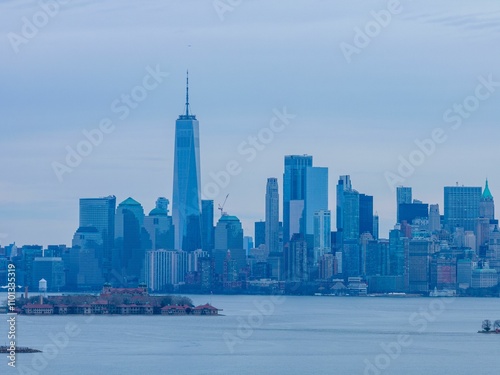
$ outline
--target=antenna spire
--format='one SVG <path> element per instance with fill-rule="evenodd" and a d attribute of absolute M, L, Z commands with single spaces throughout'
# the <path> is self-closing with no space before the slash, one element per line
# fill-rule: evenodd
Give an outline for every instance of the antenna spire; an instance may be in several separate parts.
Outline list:
<path fill-rule="evenodd" d="M 186 105 L 186 116 L 189 116 L 189 73 L 187 69 L 186 76 Z"/>

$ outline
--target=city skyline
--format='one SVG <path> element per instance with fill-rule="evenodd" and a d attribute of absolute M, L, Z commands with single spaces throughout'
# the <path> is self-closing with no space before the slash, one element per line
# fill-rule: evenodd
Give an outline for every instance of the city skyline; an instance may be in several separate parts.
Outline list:
<path fill-rule="evenodd" d="M 128 7 L 90 2 L 78 6 L 68 5 L 15 54 L 7 37 L 0 45 L 3 61 L 4 132 L 0 144 L 4 172 L 0 186 L 0 243 L 43 244 L 69 243 L 78 223 L 78 198 L 116 195 L 120 201 L 132 196 L 149 212 L 158 196 L 172 197 L 173 165 L 174 121 L 183 108 L 182 91 L 186 68 L 190 68 L 193 111 L 200 120 L 202 188 L 214 180 L 211 175 L 225 170 L 228 162 L 236 160 L 242 170 L 213 198 L 218 205 L 229 192 L 226 210 L 241 219 L 245 232 L 252 235 L 254 222 L 264 218 L 266 179 L 275 176 L 282 187 L 283 155 L 314 155 L 315 165 L 329 167 L 329 207 L 335 228 L 335 188 L 338 176 L 349 174 L 357 190 L 374 197 L 373 208 L 379 214 L 381 238 L 394 226 L 396 214 L 394 195 L 384 175 L 387 171 L 397 174 L 400 154 L 405 160 L 420 146 L 430 154 L 399 184 L 412 187 L 415 198 L 444 208 L 442 186 L 482 186 L 488 177 L 494 197 L 500 182 L 499 174 L 486 166 L 495 164 L 499 94 L 497 90 L 499 53 L 496 47 L 499 36 L 495 2 L 433 4 L 434 16 L 427 14 L 427 3 L 401 2 L 401 13 L 391 15 L 393 21 L 347 62 L 340 44 L 353 42 L 356 28 L 363 29 L 374 13 L 387 8 L 387 1 L 364 4 L 329 4 L 318 1 L 314 10 L 303 0 L 285 8 L 259 1 L 239 6 L 226 14 L 223 23 L 211 4 L 200 3 L 200 11 L 187 21 L 178 16 L 192 5 L 169 6 L 155 0 L 140 7 L 132 3 Z M 68 147 L 75 149 L 79 142 L 86 139 L 82 132 L 94 129 L 107 117 L 113 118 L 114 129 L 59 181 L 51 163 L 64 163 Z M 0 4 L 3 33 L 22 33 L 23 17 L 32 18 L 39 6 L 21 5 L 11 1 Z M 245 141 L 244 150 L 251 150 L 248 138 L 257 136 L 277 115 L 289 114 L 282 131 L 272 133 L 273 140 L 261 150 L 254 147 L 255 158 L 237 151 Z M 147 76 L 147 98 L 136 107 L 113 112 L 109 105 L 142 83 Z M 478 92 L 484 98 L 490 80 L 491 97 L 480 101 L 480 107 L 449 123 L 442 117 L 456 103 L 472 106 L 465 100 Z M 128 28 L 120 19 L 135 12 L 139 32 L 133 38 L 134 43 L 157 27 L 159 37 L 135 50 L 128 45 Z M 81 16 L 104 10 L 108 16 L 95 13 L 96 31 L 89 31 Z M 118 51 L 108 62 L 86 58 L 99 56 L 103 49 Z M 75 51 L 75 41 L 90 35 L 99 35 L 94 45 L 80 44 Z M 308 51 L 318 59 L 298 59 L 296 51 Z M 299 11 L 304 20 L 299 28 L 293 20 Z M 269 38 L 255 38 L 256 25 L 261 31 Z M 421 143 L 433 136 L 443 143 Z M 438 127 L 446 130 L 444 136 L 434 132 Z M 408 56 L 406 46 L 412 46 L 414 53 Z M 439 40 L 432 39 L 436 32 L 442 36 Z"/>

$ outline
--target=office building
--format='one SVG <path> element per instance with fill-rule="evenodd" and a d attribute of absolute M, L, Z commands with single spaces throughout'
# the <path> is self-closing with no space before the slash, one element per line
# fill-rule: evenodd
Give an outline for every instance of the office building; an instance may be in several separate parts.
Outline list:
<path fill-rule="evenodd" d="M 399 206 L 404 203 L 408 204 L 412 203 L 412 188 L 410 187 L 406 187 L 400 186 L 396 188 L 396 197 L 397 219 L 397 223 L 401 223 L 400 216 Z"/>
<path fill-rule="evenodd" d="M 268 178 L 267 182 L 265 200 L 265 244 L 269 252 L 279 252 L 279 233 L 280 229 L 279 222 L 279 195 L 277 178 Z"/>
<path fill-rule="evenodd" d="M 100 262 L 102 265 L 102 269 L 105 279 L 109 281 L 112 267 L 112 258 L 115 236 L 115 220 L 116 200 L 116 196 L 107 196 L 109 197 L 97 198 L 84 198 L 80 199 L 79 214 L 79 227 L 93 227 L 97 229 L 101 235 L 102 239 L 102 258 Z"/>
<path fill-rule="evenodd" d="M 296 223 L 302 218 L 301 214 L 304 208 L 305 192 L 305 183 L 306 167 L 312 167 L 313 157 L 306 155 L 287 155 L 284 160 L 283 193 L 283 242 L 286 243 L 290 241 L 292 234 L 300 232 L 300 223 Z"/>
<path fill-rule="evenodd" d="M 187 251 L 193 251 L 201 248 L 201 212 L 200 157 L 199 134 L 199 123 L 195 115 L 190 113 L 189 100 L 189 89 L 187 81 L 186 94 L 185 113 L 179 116 L 176 122 L 175 135 L 174 167 L 173 186 L 173 198 L 172 215 L 175 234 L 175 245 L 176 249 Z"/>
<path fill-rule="evenodd" d="M 468 231 L 476 231 L 476 221 L 480 214 L 479 209 L 482 192 L 481 187 L 475 187 L 455 186 L 453 187 L 444 187 L 444 223 L 449 232 L 453 232 L 455 227 L 461 227 Z"/>
<path fill-rule="evenodd" d="M 202 204 L 201 219 L 202 243 L 201 248 L 205 251 L 212 251 L 214 247 L 214 200 L 202 200 L 201 203 Z"/>

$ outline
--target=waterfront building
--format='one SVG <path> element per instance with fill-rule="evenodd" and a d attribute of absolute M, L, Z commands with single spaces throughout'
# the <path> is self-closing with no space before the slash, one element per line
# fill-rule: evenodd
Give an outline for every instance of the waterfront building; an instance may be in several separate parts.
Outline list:
<path fill-rule="evenodd" d="M 431 241 L 424 239 L 413 239 L 409 241 L 408 254 L 408 277 L 409 291 L 413 293 L 425 293 L 429 292 L 430 265 L 431 247 Z"/>
<path fill-rule="evenodd" d="M 284 269 L 286 280 L 293 282 L 301 282 L 308 281 L 307 244 L 303 235 L 304 234 L 295 233 L 289 243 L 285 246 L 284 255 Z"/>

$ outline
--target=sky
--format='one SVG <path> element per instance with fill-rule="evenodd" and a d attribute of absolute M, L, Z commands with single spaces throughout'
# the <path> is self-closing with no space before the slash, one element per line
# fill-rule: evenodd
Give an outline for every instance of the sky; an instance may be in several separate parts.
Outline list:
<path fill-rule="evenodd" d="M 284 155 L 312 154 L 314 166 L 329 167 L 329 207 L 335 213 L 335 186 L 339 175 L 350 174 L 354 189 L 374 197 L 374 209 L 380 216 L 380 237 L 386 237 L 395 223 L 396 210 L 394 185 L 412 186 L 414 198 L 443 207 L 443 186 L 483 186 L 487 177 L 493 197 L 500 196 L 500 171 L 497 166 L 500 132 L 500 3 L 496 0 L 391 1 L 267 0 L 171 0 L 45 1 L 2 0 L 0 6 L 0 244 L 69 244 L 78 225 L 79 198 L 116 195 L 118 203 L 131 196 L 141 203 L 147 215 L 160 195 L 172 199 L 172 187 L 175 121 L 184 110 L 186 72 L 189 68 L 191 109 L 200 122 L 201 173 L 204 196 L 220 204 L 229 193 L 225 211 L 242 219 L 245 235 L 253 235 L 253 222 L 264 219 L 266 179 L 277 176 L 281 195 Z M 206 189 L 231 161 L 238 171 L 212 194 Z M 286 112 L 285 122 L 273 118 Z"/>

